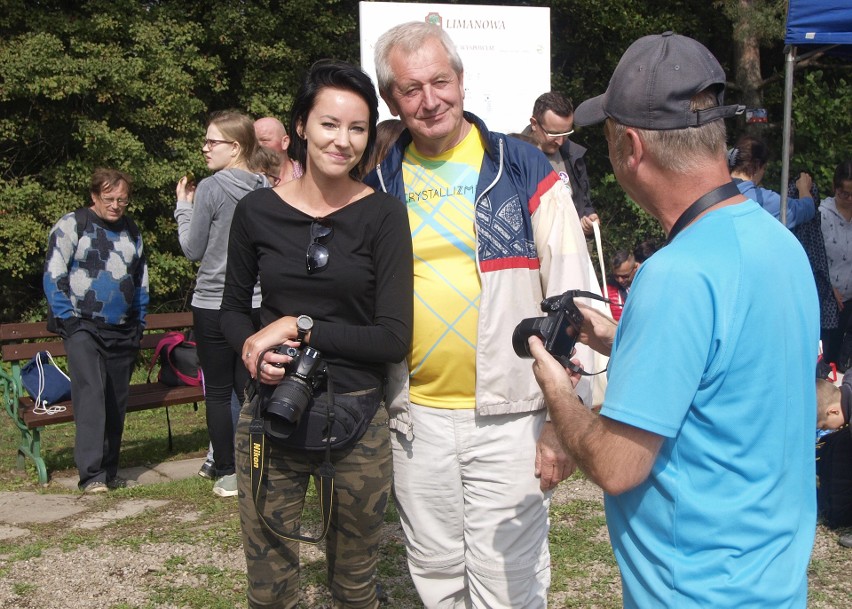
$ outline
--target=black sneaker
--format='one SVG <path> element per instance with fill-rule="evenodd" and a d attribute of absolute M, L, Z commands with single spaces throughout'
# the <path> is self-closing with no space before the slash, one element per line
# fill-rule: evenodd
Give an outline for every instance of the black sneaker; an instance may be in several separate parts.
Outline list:
<path fill-rule="evenodd" d="M 198 475 L 203 478 L 211 480 L 215 479 L 216 470 L 214 462 L 211 460 L 206 460 L 202 465 L 199 471 L 198 470 Z"/>

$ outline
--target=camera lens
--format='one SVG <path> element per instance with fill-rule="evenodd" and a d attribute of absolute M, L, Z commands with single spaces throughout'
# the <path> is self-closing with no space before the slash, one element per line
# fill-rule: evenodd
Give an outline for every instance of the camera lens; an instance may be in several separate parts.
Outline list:
<path fill-rule="evenodd" d="M 551 317 L 539 317 L 533 318 L 523 319 L 516 327 L 513 333 L 512 342 L 515 353 L 522 358 L 531 358 L 533 357 L 529 350 L 528 340 L 530 336 L 537 336 L 543 340 L 546 344 L 552 330 Z"/>
<path fill-rule="evenodd" d="M 528 339 L 531 334 L 519 324 L 515 329 L 512 336 L 512 346 L 517 356 L 523 358 L 531 358 L 532 356 L 529 351 Z"/>
<path fill-rule="evenodd" d="M 266 417 L 268 429 L 272 434 L 285 438 L 289 437 L 297 427 L 300 418 L 312 397 L 312 389 L 304 380 L 297 378 L 287 378 L 278 385 L 268 400 L 266 407 L 266 414 L 271 416 Z"/>

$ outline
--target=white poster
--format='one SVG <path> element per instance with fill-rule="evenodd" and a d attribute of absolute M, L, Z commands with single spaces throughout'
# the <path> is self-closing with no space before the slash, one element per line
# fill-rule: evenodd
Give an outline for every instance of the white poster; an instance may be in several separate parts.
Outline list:
<path fill-rule="evenodd" d="M 395 25 L 410 21 L 429 21 L 441 26 L 453 39 L 464 65 L 465 110 L 472 112 L 484 120 L 489 129 L 507 133 L 517 132 L 528 124 L 534 102 L 539 95 L 550 90 L 550 9 L 546 7 L 487 6 L 415 3 L 360 2 L 360 39 L 362 68 L 375 80 L 374 45 L 380 35 Z M 386 105 L 380 101 L 380 121 L 392 117 Z"/>

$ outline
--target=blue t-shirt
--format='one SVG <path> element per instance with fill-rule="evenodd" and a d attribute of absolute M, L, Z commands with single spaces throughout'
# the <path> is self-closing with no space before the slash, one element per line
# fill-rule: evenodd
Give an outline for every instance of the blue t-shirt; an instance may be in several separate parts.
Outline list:
<path fill-rule="evenodd" d="M 750 180 L 740 181 L 735 181 L 738 188 L 743 195 L 754 200 L 777 219 L 780 220 L 781 202 L 780 194 L 770 190 L 757 186 Z M 791 229 L 812 219 L 816 212 L 816 206 L 814 200 L 809 198 L 787 198 L 786 221 L 786 226 Z"/>
<path fill-rule="evenodd" d="M 616 334 L 602 415 L 665 437 L 648 479 L 623 495 L 605 497 L 608 528 L 623 578 L 624 607 L 774 607 L 806 607 L 807 568 L 814 537 L 816 516 L 813 430 L 816 424 L 815 367 L 819 334 L 819 307 L 812 273 L 803 249 L 793 235 L 752 201 L 710 211 L 642 265 L 636 276 Z"/>

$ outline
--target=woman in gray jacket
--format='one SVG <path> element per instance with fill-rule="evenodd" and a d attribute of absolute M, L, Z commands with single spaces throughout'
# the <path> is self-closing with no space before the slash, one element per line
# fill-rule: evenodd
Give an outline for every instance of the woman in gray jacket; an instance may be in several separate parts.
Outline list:
<path fill-rule="evenodd" d="M 271 186 L 264 174 L 277 175 L 276 159 L 257 142 L 251 118 L 238 112 L 226 111 L 212 115 L 201 150 L 208 168 L 216 173 L 194 185 L 186 175 L 178 183 L 176 191 L 178 201 L 174 214 L 178 224 L 179 241 L 186 258 L 200 262 L 192 303 L 195 335 L 200 363 L 204 375 L 208 432 L 212 445 L 215 468 L 213 493 L 222 497 L 238 495 L 234 463 L 234 432 L 231 414 L 231 397 L 234 390 L 241 397 L 249 375 L 238 356 L 226 341 L 219 327 L 219 313 L 224 287 L 229 233 L 235 206 L 242 197 L 255 189 Z M 260 288 L 256 285 L 252 307 L 260 309 Z"/>

